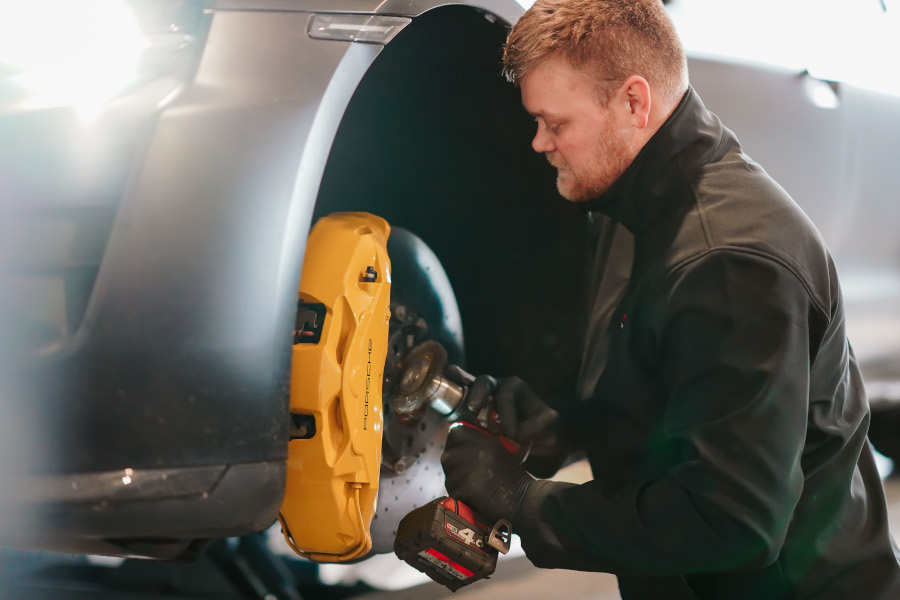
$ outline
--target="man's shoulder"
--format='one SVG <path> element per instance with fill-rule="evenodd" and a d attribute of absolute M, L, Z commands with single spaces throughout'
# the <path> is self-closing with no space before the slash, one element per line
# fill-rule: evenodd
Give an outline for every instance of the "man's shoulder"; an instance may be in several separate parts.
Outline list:
<path fill-rule="evenodd" d="M 832 304 L 838 288 L 837 278 L 832 259 L 822 237 L 812 222 L 784 189 L 735 144 L 718 160 L 701 165 L 693 174 L 691 189 L 693 200 L 691 208 L 679 227 L 668 266 L 671 271 L 703 254 L 713 251 L 729 253 L 749 253 L 774 262 L 793 272 L 810 291 L 815 300 L 825 306 Z M 690 240 L 679 250 L 679 240 Z"/>

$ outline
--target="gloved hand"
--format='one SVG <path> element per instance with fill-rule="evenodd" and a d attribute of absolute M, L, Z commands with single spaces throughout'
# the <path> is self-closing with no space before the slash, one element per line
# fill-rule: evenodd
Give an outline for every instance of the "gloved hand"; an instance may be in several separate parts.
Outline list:
<path fill-rule="evenodd" d="M 445 372 L 450 379 L 469 388 L 465 401 L 467 414 L 477 415 L 484 404 L 492 400 L 497 411 L 503 435 L 530 451 L 524 465 L 527 471 L 539 477 L 550 477 L 559 469 L 574 448 L 572 437 L 564 431 L 557 413 L 539 398 L 524 381 L 517 377 L 509 377 L 498 381 L 494 378 L 486 375 L 474 377 L 455 365 L 448 365 Z"/>
<path fill-rule="evenodd" d="M 541 477 L 549 477 L 556 472 L 568 456 L 573 445 L 563 428 L 558 413 L 537 396 L 523 380 L 517 377 L 510 377 L 500 380 L 494 399 L 503 434 L 518 443 L 530 447 L 528 458 L 525 462 L 525 467 L 529 472 Z"/>
<path fill-rule="evenodd" d="M 446 478 L 446 487 L 450 496 L 468 505 L 493 523 L 502 518 L 509 519 L 515 526 L 522 502 L 534 480 L 519 464 L 517 459 L 504 447 L 496 437 L 469 426 L 462 425 L 451 429 L 441 460 Z"/>
<path fill-rule="evenodd" d="M 465 406 L 457 409 L 462 415 L 462 420 L 467 420 L 471 417 L 477 416 L 485 404 L 493 397 L 497 387 L 497 380 L 493 377 L 486 375 L 473 376 L 457 365 L 450 364 L 446 366 L 444 373 L 447 378 L 460 385 L 468 387 L 468 391 L 465 400 Z"/>
<path fill-rule="evenodd" d="M 533 442 L 546 435 L 551 427 L 557 422 L 558 413 L 541 400 L 522 379 L 513 376 L 500 380 L 494 398 L 501 428 L 505 436 L 521 444 L 526 445 Z"/>
<path fill-rule="evenodd" d="M 544 434 L 557 421 L 557 413 L 540 399 L 523 380 L 517 377 L 504 378 L 498 382 L 495 378 L 485 375 L 474 377 L 455 365 L 446 366 L 445 374 L 449 379 L 469 388 L 465 400 L 466 404 L 464 414 L 477 415 L 483 406 L 493 397 L 503 435 L 523 446 L 527 446 Z"/>

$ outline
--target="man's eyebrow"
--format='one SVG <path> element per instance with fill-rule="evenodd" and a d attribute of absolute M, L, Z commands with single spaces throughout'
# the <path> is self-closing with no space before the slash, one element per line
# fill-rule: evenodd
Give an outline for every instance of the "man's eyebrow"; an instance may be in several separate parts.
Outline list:
<path fill-rule="evenodd" d="M 546 118 L 555 119 L 560 118 L 555 114 L 551 112 L 547 111 L 536 111 L 532 112 L 525 106 L 525 111 L 533 117 L 537 118 L 541 118 L 548 119 Z"/>

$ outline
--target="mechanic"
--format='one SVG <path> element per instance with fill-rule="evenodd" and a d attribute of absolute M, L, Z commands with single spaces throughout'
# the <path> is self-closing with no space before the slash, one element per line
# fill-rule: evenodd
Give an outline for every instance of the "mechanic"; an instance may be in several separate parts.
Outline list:
<path fill-rule="evenodd" d="M 688 82 L 685 53 L 660 0 L 538 0 L 511 29 L 504 52 L 505 73 L 520 88 L 523 104 L 538 124 L 532 146 L 556 168 L 560 195 L 582 205 L 591 217 L 596 244 L 591 290 L 593 300 L 575 398 L 548 406 L 519 378 L 502 379 L 494 396 L 506 436 L 533 446 L 524 467 L 494 438 L 462 426 L 451 431 L 442 460 L 448 492 L 490 519 L 510 518 L 529 559 L 539 567 L 609 572 L 617 575 L 622 599 L 900 599 L 900 560 L 889 533 L 884 492 L 867 437 L 869 411 L 861 377 L 845 333 L 843 303 L 834 264 L 818 232 L 788 194 L 742 151 L 737 139 L 703 104 Z M 581 485 L 532 477 L 550 477 L 574 450 L 585 452 L 594 478 Z M 469 391 L 473 398 L 493 393 L 489 378 L 480 376 Z"/>

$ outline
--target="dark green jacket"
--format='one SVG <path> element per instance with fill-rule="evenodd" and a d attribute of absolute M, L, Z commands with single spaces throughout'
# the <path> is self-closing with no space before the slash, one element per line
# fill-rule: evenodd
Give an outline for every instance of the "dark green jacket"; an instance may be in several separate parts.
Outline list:
<path fill-rule="evenodd" d="M 834 264 L 817 230 L 785 191 L 742 151 L 737 140 L 690 90 L 672 115 L 609 192 L 586 207 L 597 214 L 594 302 L 579 385 L 582 398 L 566 408 L 590 461 L 595 480 L 582 485 L 540 481 L 525 502 L 519 532 L 527 555 L 536 566 L 611 572 L 618 575 L 624 600 L 694 598 L 775 600 L 782 598 L 890 600 L 900 598 L 900 566 L 889 535 L 884 493 L 866 437 L 869 412 L 862 381 L 845 333 L 843 303 Z"/>

